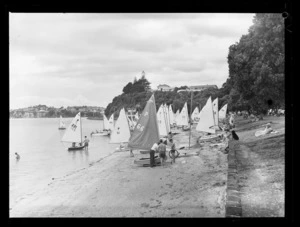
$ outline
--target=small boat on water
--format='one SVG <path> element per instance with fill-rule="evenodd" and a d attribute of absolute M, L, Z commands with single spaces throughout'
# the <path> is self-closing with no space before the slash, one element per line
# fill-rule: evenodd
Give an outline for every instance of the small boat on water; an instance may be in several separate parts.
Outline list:
<path fill-rule="evenodd" d="M 61 130 L 65 130 L 66 128 L 65 124 L 63 120 L 62 116 L 60 116 L 59 124 L 59 128 L 57 129 Z"/>
<path fill-rule="evenodd" d="M 82 126 L 80 112 L 74 117 L 74 118 L 71 123 L 66 130 L 66 131 L 61 140 L 63 142 L 67 142 L 72 143 L 72 146 L 68 148 L 69 151 L 74 150 L 80 150 L 84 148 L 85 147 L 82 142 Z M 80 144 L 76 146 L 76 143 Z"/>
<path fill-rule="evenodd" d="M 91 132 L 91 136 L 109 136 L 111 132 L 108 119 L 107 119 L 105 115 L 103 113 L 103 130 L 99 131 L 96 130 L 96 132 Z"/>

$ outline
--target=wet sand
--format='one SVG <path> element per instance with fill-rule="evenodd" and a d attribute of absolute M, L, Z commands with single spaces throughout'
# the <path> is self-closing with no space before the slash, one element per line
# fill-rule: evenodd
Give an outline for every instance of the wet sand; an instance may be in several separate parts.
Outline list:
<path fill-rule="evenodd" d="M 10 217 L 225 217 L 225 209 L 227 170 L 227 156 L 220 151 L 225 147 L 205 145 L 201 146 L 195 144 L 199 135 L 193 128 L 191 144 L 194 147 L 189 150 L 180 150 L 181 155 L 176 160 L 176 164 L 171 164 L 169 157 L 165 166 L 157 166 L 153 168 L 137 166 L 133 163 L 134 159 L 147 156 L 143 155 L 138 151 L 133 151 L 136 157 L 130 157 L 129 152 L 116 152 L 100 161 L 92 164 L 88 167 L 60 178 L 54 179 L 48 186 L 22 198 L 10 210 Z M 184 146 L 188 147 L 188 131 L 179 133 L 173 137 L 178 147 Z M 183 155 L 184 151 L 188 153 Z"/>

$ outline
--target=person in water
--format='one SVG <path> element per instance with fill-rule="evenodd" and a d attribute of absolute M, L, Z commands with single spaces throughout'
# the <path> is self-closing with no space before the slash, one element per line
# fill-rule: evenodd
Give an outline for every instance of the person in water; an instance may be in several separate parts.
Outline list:
<path fill-rule="evenodd" d="M 83 141 L 85 150 L 88 150 L 89 140 L 88 138 L 87 140 L 87 136 L 85 136 L 85 140 Z"/>
<path fill-rule="evenodd" d="M 19 160 L 20 158 L 20 156 L 16 151 L 15 156 L 16 154 L 16 160 Z"/>

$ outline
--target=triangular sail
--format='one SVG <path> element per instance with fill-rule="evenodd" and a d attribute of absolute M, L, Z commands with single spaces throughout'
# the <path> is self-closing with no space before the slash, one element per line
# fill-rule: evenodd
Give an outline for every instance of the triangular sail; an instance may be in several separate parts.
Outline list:
<path fill-rule="evenodd" d="M 66 142 L 76 142 L 80 143 L 82 142 L 81 129 L 81 122 L 80 111 L 74 118 L 71 123 L 66 130 L 66 131 L 61 140 L 61 141 Z"/>
<path fill-rule="evenodd" d="M 223 119 L 226 118 L 227 106 L 229 104 L 226 104 L 220 109 L 219 114 L 219 119 Z"/>
<path fill-rule="evenodd" d="M 109 124 L 109 122 L 106 116 L 105 115 L 104 113 L 103 116 L 103 130 L 107 130 L 110 129 Z"/>
<path fill-rule="evenodd" d="M 174 115 L 172 108 L 171 104 L 170 106 L 169 104 L 169 108 L 168 112 L 169 110 L 170 123 L 172 126 L 175 122 Z"/>
<path fill-rule="evenodd" d="M 65 128 L 66 127 L 64 122 L 62 116 L 60 116 L 60 120 L 59 125 L 60 128 Z"/>
<path fill-rule="evenodd" d="M 200 108 L 196 107 L 193 112 L 191 117 L 193 121 L 198 121 L 199 119 L 199 109 Z"/>
<path fill-rule="evenodd" d="M 109 121 L 109 126 L 108 126 L 111 131 L 113 131 L 114 127 L 114 112 L 109 119 L 108 123 Z"/>
<path fill-rule="evenodd" d="M 139 118 L 139 119 L 131 136 L 129 140 L 128 147 L 132 149 L 143 149 L 150 150 L 153 145 L 153 144 L 158 142 L 159 140 L 159 132 L 157 120 L 156 110 L 155 99 L 153 94 L 149 100 L 148 100 L 146 105 L 142 113 Z"/>
<path fill-rule="evenodd" d="M 120 111 L 119 117 L 116 122 L 113 130 L 110 137 L 110 143 L 119 143 L 128 142 L 128 141 L 130 137 L 130 131 L 127 118 L 125 112 L 124 108 L 123 107 Z"/>
<path fill-rule="evenodd" d="M 211 97 L 209 97 L 207 101 L 205 106 L 202 109 L 200 113 L 200 119 L 195 130 L 209 133 L 215 133 L 213 111 Z"/>
<path fill-rule="evenodd" d="M 187 107 L 187 103 L 185 103 L 184 106 L 181 111 L 179 117 L 179 124 L 177 125 L 183 126 L 187 126 L 189 125 L 188 120 L 188 114 Z"/>
<path fill-rule="evenodd" d="M 169 114 L 168 107 L 165 103 L 164 107 L 163 111 L 164 109 L 164 112 L 166 121 L 167 131 L 169 133 L 171 129 L 170 128 L 170 119 Z"/>
<path fill-rule="evenodd" d="M 168 130 L 167 126 L 166 117 L 164 109 L 164 107 L 165 106 L 161 105 L 157 113 L 157 119 L 158 125 L 160 136 L 167 136 L 168 134 Z"/>
<path fill-rule="evenodd" d="M 218 103 L 218 98 L 217 98 L 213 101 L 212 106 L 213 104 L 213 110 L 214 118 L 215 126 L 218 126 L 219 124 L 219 118 Z"/>

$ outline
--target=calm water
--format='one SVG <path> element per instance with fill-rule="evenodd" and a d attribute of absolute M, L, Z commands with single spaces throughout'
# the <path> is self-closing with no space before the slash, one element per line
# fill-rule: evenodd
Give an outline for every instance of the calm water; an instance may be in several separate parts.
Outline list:
<path fill-rule="evenodd" d="M 109 144 L 109 137 L 105 136 L 90 137 L 90 133 L 97 129 L 102 129 L 102 121 L 82 119 L 82 125 L 83 139 L 85 135 L 90 139 L 88 151 L 81 150 L 75 151 L 68 151 L 67 149 L 70 144 L 60 141 L 65 131 L 66 130 L 58 130 L 59 118 L 38 118 L 36 119 L 10 119 L 9 134 L 9 175 L 10 183 L 9 187 L 10 195 L 10 206 L 27 194 L 30 194 L 51 182 L 53 178 L 61 177 L 79 169 L 86 167 L 90 164 L 114 152 L 117 144 Z M 72 120 L 72 118 L 64 118 L 67 127 Z M 15 152 L 19 153 L 21 157 L 18 162 L 15 157 Z"/>

